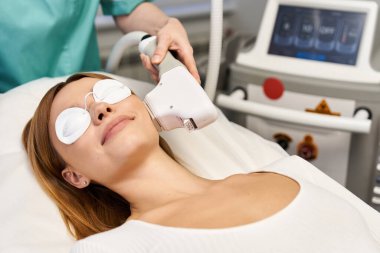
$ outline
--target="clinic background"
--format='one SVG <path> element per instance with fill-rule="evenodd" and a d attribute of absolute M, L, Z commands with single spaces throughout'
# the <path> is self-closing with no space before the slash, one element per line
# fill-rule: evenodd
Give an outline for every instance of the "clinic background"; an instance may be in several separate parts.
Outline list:
<path fill-rule="evenodd" d="M 210 0 L 155 0 L 153 2 L 169 15 L 177 18 L 181 20 L 186 28 L 191 42 L 194 49 L 194 53 L 200 73 L 204 75 L 207 67 L 207 56 L 209 43 L 210 21 Z M 267 0 L 224 0 L 224 18 L 223 22 L 224 30 L 224 37 L 227 38 L 238 35 L 254 39 L 258 32 Z M 115 26 L 112 17 L 103 16 L 100 9 L 95 22 L 98 34 L 98 40 L 103 68 L 113 46 L 122 34 Z M 124 57 L 119 69 L 118 74 L 145 81 L 151 81 L 150 77 L 143 68 L 140 61 L 137 50 L 132 49 L 125 52 Z M 380 50 L 375 50 L 372 55 L 372 64 L 375 70 L 380 70 Z M 374 49 L 380 49 L 380 37 L 375 35 Z M 380 34 L 380 26 L 376 27 L 376 35 Z M 380 0 L 372 0 L 380 4 Z M 226 48 L 223 55 L 226 56 Z M 232 61 L 235 59 L 228 59 L 227 60 Z"/>
<path fill-rule="evenodd" d="M 189 35 L 189 39 L 192 44 L 199 71 L 204 74 L 206 70 L 210 27 L 210 0 L 154 0 L 153 2 L 163 10 L 167 14 L 181 20 Z M 227 37 L 236 34 L 256 35 L 259 28 L 266 2 L 265 0 L 224 0 L 224 18 L 223 23 L 225 32 L 224 37 Z M 120 37 L 121 33 L 115 26 L 111 17 L 102 16 L 100 8 L 96 21 L 96 25 L 101 58 L 103 67 L 105 66 L 105 62 L 110 53 L 112 47 Z M 117 74 L 145 81 L 151 81 L 150 77 L 143 68 L 137 50 L 131 49 L 126 51 Z"/>

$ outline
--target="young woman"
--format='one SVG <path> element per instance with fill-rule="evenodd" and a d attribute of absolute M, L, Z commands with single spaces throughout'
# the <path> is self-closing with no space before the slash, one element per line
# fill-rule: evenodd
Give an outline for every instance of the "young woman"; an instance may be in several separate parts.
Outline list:
<path fill-rule="evenodd" d="M 77 74 L 49 90 L 42 100 L 33 117 L 24 129 L 23 140 L 36 176 L 43 188 L 56 203 L 69 230 L 78 241 L 71 252 L 293 252 L 380 252 L 380 245 L 356 210 L 345 201 L 293 173 L 265 172 L 235 175 L 222 180 L 212 181 L 195 176 L 172 158 L 170 150 L 160 137 L 143 102 L 125 86 L 117 81 L 98 74 Z"/>

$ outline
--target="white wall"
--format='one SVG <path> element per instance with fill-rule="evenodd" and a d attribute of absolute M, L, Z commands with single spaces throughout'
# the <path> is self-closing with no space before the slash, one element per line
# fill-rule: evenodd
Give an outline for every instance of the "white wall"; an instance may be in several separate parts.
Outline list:
<path fill-rule="evenodd" d="M 236 3 L 236 9 L 234 13 L 230 18 L 231 22 L 230 23 L 233 28 L 237 31 L 242 33 L 253 34 L 257 34 L 265 7 L 266 3 L 266 0 L 234 0 Z"/>

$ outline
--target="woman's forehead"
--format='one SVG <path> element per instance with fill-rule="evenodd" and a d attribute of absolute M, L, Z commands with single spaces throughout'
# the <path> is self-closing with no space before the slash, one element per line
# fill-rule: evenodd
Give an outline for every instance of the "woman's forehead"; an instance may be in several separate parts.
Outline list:
<path fill-rule="evenodd" d="M 71 82 L 64 87 L 57 95 L 63 91 L 64 92 L 77 92 L 90 91 L 96 82 L 100 80 L 100 79 L 89 77 L 85 77 L 78 80 Z"/>
<path fill-rule="evenodd" d="M 63 88 L 59 91 L 54 100 L 55 101 L 59 101 L 60 103 L 60 100 L 64 101 L 68 101 L 77 96 L 81 96 L 86 94 L 91 91 L 94 85 L 100 79 L 92 78 L 87 78 L 87 77 L 72 82 L 68 84 Z"/>

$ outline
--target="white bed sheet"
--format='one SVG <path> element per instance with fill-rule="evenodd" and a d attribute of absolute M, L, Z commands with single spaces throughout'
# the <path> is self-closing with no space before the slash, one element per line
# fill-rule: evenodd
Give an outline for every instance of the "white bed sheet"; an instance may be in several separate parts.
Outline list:
<path fill-rule="evenodd" d="M 65 79 L 65 76 L 60 78 L 44 78 L 28 83 L 0 96 L 0 113 L 1 117 L 0 132 L 0 199 L 1 203 L 0 214 L 0 252 L 14 253 L 23 252 L 37 253 L 54 252 L 68 252 L 74 240 L 68 234 L 55 206 L 41 190 L 33 176 L 21 143 L 21 136 L 22 130 L 27 121 L 32 115 L 40 99 L 49 87 Z M 230 122 L 220 112 L 220 117 L 216 122 L 201 130 L 190 133 L 183 129 L 179 129 L 162 134 L 172 148 L 177 159 L 196 174 L 207 178 L 218 179 L 233 174 L 259 170 L 263 167 L 275 162 L 277 167 L 280 160 L 288 156 L 285 152 L 275 144 L 267 141 L 248 130 Z M 315 183 L 346 199 L 359 210 L 376 238 L 380 239 L 380 214 L 367 205 L 340 185 L 310 164 L 300 159 L 294 159 L 294 166 L 300 169 L 300 173 L 312 174 Z M 113 76 L 125 83 L 141 97 L 154 86 L 149 84 L 125 78 Z"/>

